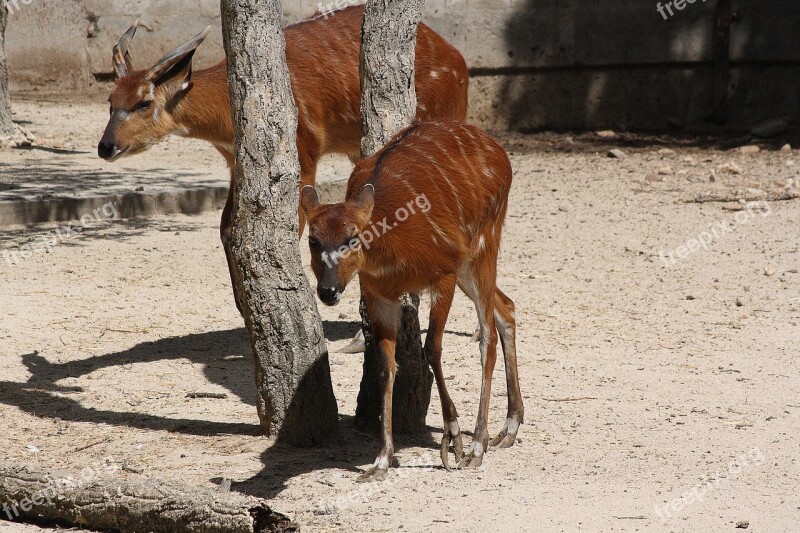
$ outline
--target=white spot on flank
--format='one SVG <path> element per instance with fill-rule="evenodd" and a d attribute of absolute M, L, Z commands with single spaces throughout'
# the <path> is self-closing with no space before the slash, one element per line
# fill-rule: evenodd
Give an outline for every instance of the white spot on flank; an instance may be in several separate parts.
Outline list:
<path fill-rule="evenodd" d="M 434 70 L 432 72 L 431 70 L 430 76 L 433 78 L 438 78 L 439 76 L 439 75 L 438 71 Z"/>

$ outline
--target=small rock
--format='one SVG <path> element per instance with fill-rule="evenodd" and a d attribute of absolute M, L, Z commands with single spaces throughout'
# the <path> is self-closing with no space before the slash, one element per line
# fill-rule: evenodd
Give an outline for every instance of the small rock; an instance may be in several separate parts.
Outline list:
<path fill-rule="evenodd" d="M 740 299 L 742 298 L 737 298 L 735 303 L 737 307 L 742 307 L 744 306 L 744 302 Z"/>
<path fill-rule="evenodd" d="M 761 151 L 760 147 L 759 147 L 755 145 L 748 145 L 746 146 L 742 146 L 737 149 L 738 152 L 742 154 L 752 154 L 757 153 Z"/>
<path fill-rule="evenodd" d="M 663 166 L 665 167 L 660 167 L 657 171 L 658 174 L 663 176 L 667 176 L 675 174 L 672 168 L 668 166 Z"/>
<path fill-rule="evenodd" d="M 665 181 L 665 180 L 664 176 L 651 174 L 646 176 L 645 179 L 648 182 L 661 182 Z"/>
<path fill-rule="evenodd" d="M 697 159 L 695 157 L 691 156 L 687 156 L 683 158 L 683 161 L 688 164 L 693 165 L 697 163 Z"/>
<path fill-rule="evenodd" d="M 558 210 L 562 212 L 569 212 L 569 208 L 567 206 L 563 206 L 563 205 L 558 207 Z"/>
<path fill-rule="evenodd" d="M 792 150 L 792 146 L 791 145 L 787 143 L 782 146 L 780 150 L 786 152 L 788 152 Z"/>
<path fill-rule="evenodd" d="M 767 265 L 764 269 L 764 275 L 768 277 L 770 277 L 774 276 L 776 272 L 775 271 L 772 267 L 768 266 Z"/>
<path fill-rule="evenodd" d="M 676 152 L 673 150 L 668 148 L 659 149 L 657 153 L 661 155 L 674 155 Z"/>
<path fill-rule="evenodd" d="M 695 297 L 691 295 L 687 295 L 686 297 L 686 301 L 687 300 L 691 301 L 696 299 Z"/>
<path fill-rule="evenodd" d="M 775 137 L 784 133 L 788 130 L 789 126 L 788 122 L 783 119 L 772 119 L 755 126 L 751 131 L 752 135 L 762 138 L 768 138 Z"/>
<path fill-rule="evenodd" d="M 741 174 L 743 171 L 741 167 L 732 162 L 726 163 L 716 168 L 721 172 L 733 174 Z"/>
<path fill-rule="evenodd" d="M 626 155 L 622 150 L 618 149 L 613 149 L 608 152 L 607 156 L 611 158 L 621 159 L 625 159 Z"/>
<path fill-rule="evenodd" d="M 709 181 L 712 183 L 716 182 L 716 173 L 714 169 L 712 169 L 709 177 Z"/>
<path fill-rule="evenodd" d="M 736 528 L 742 529 L 746 529 L 748 528 L 750 524 L 749 521 L 737 521 L 736 524 Z"/>
<path fill-rule="evenodd" d="M 348 317 L 346 313 L 340 313 L 338 318 L 341 319 L 347 319 Z"/>
<path fill-rule="evenodd" d="M 601 130 L 594 133 L 599 137 L 604 138 L 613 138 L 617 135 L 614 131 L 610 130 Z"/>

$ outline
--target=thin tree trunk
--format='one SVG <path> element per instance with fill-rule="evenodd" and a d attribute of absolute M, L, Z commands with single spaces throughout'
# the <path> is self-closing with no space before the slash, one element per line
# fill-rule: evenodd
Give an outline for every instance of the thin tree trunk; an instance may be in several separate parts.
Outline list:
<path fill-rule="evenodd" d="M 292 94 L 286 61 L 281 1 L 222 0 L 222 23 L 227 57 L 237 160 L 232 187 L 234 196 L 232 250 L 240 279 L 243 313 L 255 360 L 258 413 L 265 432 L 296 445 L 315 445 L 337 429 L 337 407 L 332 387 L 328 357 L 321 319 L 301 263 L 298 232 L 298 205 L 299 165 L 296 145 L 297 111 Z"/>
<path fill-rule="evenodd" d="M 8 19 L 8 14 L 4 3 L 0 2 L 0 136 L 13 134 L 14 128 L 11 116 L 9 96 L 9 80 L 5 50 L 5 32 Z"/>
<path fill-rule="evenodd" d="M 390 138 L 413 121 L 417 107 L 414 72 L 417 28 L 421 19 L 424 0 L 367 0 L 362 32 L 361 73 L 362 156 L 367 157 L 379 150 Z M 430 401 L 433 377 L 423 353 L 418 312 L 419 295 L 403 297 L 402 324 L 398 332 L 396 358 L 398 367 L 393 394 L 393 431 L 400 433 L 410 433 L 424 430 L 427 412 Z M 356 426 L 370 429 L 378 427 L 382 398 L 378 376 L 379 368 L 378 359 L 364 305 L 362 301 L 361 312 L 366 344 L 363 372 L 356 413 Z"/>

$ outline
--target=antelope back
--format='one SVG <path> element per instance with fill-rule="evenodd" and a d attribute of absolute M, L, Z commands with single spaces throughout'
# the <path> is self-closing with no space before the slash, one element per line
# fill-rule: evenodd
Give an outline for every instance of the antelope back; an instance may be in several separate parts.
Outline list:
<path fill-rule="evenodd" d="M 359 63 L 364 5 L 358 5 L 339 10 L 326 17 L 320 16 L 286 27 L 286 51 L 293 90 L 299 113 L 298 142 L 305 144 L 299 151 L 322 154 L 333 152 L 349 154 L 354 160 L 359 158 L 361 128 Z M 444 119 L 462 120 L 466 117 L 468 96 L 468 70 L 463 56 L 450 44 L 425 24 L 419 24 L 415 65 L 415 79 L 418 104 L 417 118 L 421 120 Z"/>
<path fill-rule="evenodd" d="M 403 131 L 372 157 L 357 164 L 348 183 L 347 198 L 356 197 L 366 183 L 373 183 L 375 190 L 371 222 L 387 221 L 392 229 L 376 240 L 366 260 L 389 264 L 395 261 L 406 266 L 422 268 L 433 260 L 443 268 L 452 269 L 475 254 L 481 244 L 480 237 L 490 237 L 499 246 L 512 178 L 511 165 L 505 150 L 487 134 L 478 128 L 459 121 L 420 122 Z M 483 247 L 492 244 L 483 240 Z"/>

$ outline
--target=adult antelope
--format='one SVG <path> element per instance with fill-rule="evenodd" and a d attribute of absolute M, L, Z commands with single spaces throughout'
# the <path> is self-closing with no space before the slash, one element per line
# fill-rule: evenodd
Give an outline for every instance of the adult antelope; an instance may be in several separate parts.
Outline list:
<path fill-rule="evenodd" d="M 214 145 L 232 169 L 234 164 L 233 131 L 225 61 L 205 70 L 192 71 L 192 58 L 197 48 L 209 33 L 210 28 L 168 54 L 148 70 L 133 70 L 128 49 L 139 25 L 137 20 L 113 48 L 113 66 L 118 78 L 109 99 L 111 117 L 98 148 L 99 157 L 110 161 L 143 152 L 171 134 L 206 140 Z M 297 144 L 301 171 L 301 186 L 315 183 L 317 163 L 327 153 L 346 153 L 354 162 L 359 158 L 361 133 L 359 59 L 364 5 L 359 5 L 309 19 L 287 27 L 285 31 L 286 55 L 294 97 L 298 108 Z M 464 120 L 467 108 L 468 74 L 465 61 L 458 51 L 425 24 L 419 24 L 415 68 L 416 73 L 417 117 L 422 120 L 451 118 Z M 237 285 L 229 244 L 232 228 L 232 190 L 222 212 L 220 232 L 233 284 Z M 300 232 L 306 221 L 300 211 Z"/>
<path fill-rule="evenodd" d="M 327 305 L 336 305 L 349 282 L 357 273 L 383 365 L 380 375 L 383 387 L 382 448 L 372 468 L 362 476 L 362 480 L 384 479 L 393 456 L 392 423 L 392 393 L 395 370 L 395 341 L 401 314 L 400 295 L 431 290 L 431 311 L 424 351 L 436 379 L 444 421 L 441 455 L 445 468 L 449 470 L 449 448 L 451 443 L 460 466 L 480 466 L 488 446 L 507 447 L 513 445 L 524 414 L 517 372 L 514 303 L 496 287 L 497 260 L 513 172 L 505 150 L 481 130 L 458 121 L 420 122 L 401 132 L 378 153 L 356 164 L 348 183 L 345 202 L 321 205 L 312 185 L 301 190 L 301 206 L 308 218 L 310 248 L 319 299 Z M 479 320 L 482 375 L 479 412 L 470 451 L 464 456 L 457 411 L 448 393 L 441 364 L 442 336 L 457 285 L 475 304 Z M 493 368 L 495 364 L 498 329 L 503 349 L 507 382 L 508 408 L 504 430 L 490 442 L 487 429 Z"/>

